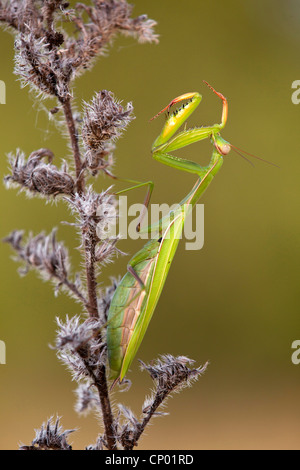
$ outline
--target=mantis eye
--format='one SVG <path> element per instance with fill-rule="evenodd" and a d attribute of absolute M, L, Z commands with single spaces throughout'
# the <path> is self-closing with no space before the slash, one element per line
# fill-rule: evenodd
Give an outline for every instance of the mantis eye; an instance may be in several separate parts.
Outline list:
<path fill-rule="evenodd" d="M 224 144 L 218 145 L 215 141 L 215 147 L 218 152 L 222 155 L 224 156 L 226 155 L 230 152 L 231 148 L 230 144 Z"/>
<path fill-rule="evenodd" d="M 230 151 L 231 150 L 231 146 L 228 144 L 224 144 L 222 147 L 221 152 L 223 155 L 227 155 Z"/>

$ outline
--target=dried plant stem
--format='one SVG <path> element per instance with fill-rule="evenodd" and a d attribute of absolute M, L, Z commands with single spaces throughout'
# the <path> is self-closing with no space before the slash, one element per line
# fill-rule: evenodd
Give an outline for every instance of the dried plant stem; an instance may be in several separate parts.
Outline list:
<path fill-rule="evenodd" d="M 5 239 L 11 246 L 24 266 L 20 273 L 25 274 L 31 269 L 35 269 L 45 280 L 53 280 L 56 293 L 61 287 L 82 303 L 88 319 L 83 320 L 81 315 L 67 316 L 64 322 L 56 318 L 58 326 L 56 344 L 57 355 L 68 368 L 78 384 L 76 409 L 77 413 L 95 411 L 101 413 L 104 431 L 95 444 L 88 446 L 87 450 L 119 449 L 131 450 L 135 447 L 152 417 L 165 415 L 159 409 L 170 395 L 190 385 L 201 376 L 207 366 L 191 368 L 193 361 L 184 356 L 174 357 L 170 355 L 161 356 L 155 363 L 148 364 L 141 363 L 154 382 L 154 388 L 143 404 L 141 420 L 137 419 L 129 408 L 119 404 L 119 413 L 113 414 L 107 370 L 107 347 L 104 329 L 107 324 L 107 315 L 118 283 L 115 279 L 105 293 L 98 285 L 98 268 L 110 261 L 117 250 L 115 245 L 119 237 L 107 237 L 108 230 L 115 219 L 115 200 L 109 188 L 99 194 L 87 180 L 101 171 L 112 177 L 113 155 L 116 141 L 134 118 L 132 104 L 128 102 L 125 107 L 107 90 L 98 91 L 90 102 L 84 102 L 81 117 L 77 120 L 72 104 L 73 90 L 72 83 L 74 78 L 85 70 L 91 69 L 96 57 L 105 54 L 107 47 L 118 33 L 133 36 L 140 42 L 156 43 L 158 39 L 153 29 L 156 23 L 145 15 L 131 18 L 132 6 L 125 0 L 90 0 L 87 4 L 75 3 L 71 10 L 66 0 L 0 0 L 0 21 L 15 30 L 15 73 L 21 80 L 22 86 L 29 85 L 42 98 L 51 97 L 57 99 L 60 106 L 51 110 L 53 117 L 62 107 L 70 146 L 74 163 L 70 172 L 66 161 L 58 168 L 52 150 L 42 148 L 34 151 L 27 157 L 19 150 L 9 157 L 11 174 L 4 179 L 7 184 L 16 185 L 29 194 L 54 200 L 58 196 L 63 197 L 75 215 L 76 221 L 74 225 L 81 240 L 80 246 L 84 262 L 83 272 L 73 274 L 68 251 L 63 242 L 57 242 L 55 229 L 48 236 L 43 232 L 24 240 L 22 231 L 15 230 Z M 22 450 L 71 450 L 72 446 L 66 441 L 73 430 L 63 430 L 59 419 L 49 418 L 37 432 L 30 446 L 22 445 Z M 66 33 L 63 24 L 72 22 L 75 27 L 74 35 Z"/>
<path fill-rule="evenodd" d="M 85 366 L 89 373 L 97 389 L 101 405 L 102 415 L 105 431 L 106 442 L 108 450 L 117 450 L 117 442 L 115 437 L 114 426 L 114 420 L 110 403 L 108 390 L 106 376 L 106 369 L 104 365 L 100 366 L 96 376 L 91 368 L 87 362 L 83 359 L 85 363 Z"/>
<path fill-rule="evenodd" d="M 155 416 L 156 412 L 156 411 L 163 402 L 167 395 L 168 395 L 169 391 L 165 393 L 163 397 L 155 397 L 155 398 L 149 410 L 147 410 L 147 414 L 141 422 L 137 422 L 135 427 L 135 431 L 133 432 L 131 437 L 126 443 L 124 446 L 124 450 L 133 450 L 135 446 L 137 446 L 140 438 L 145 430 L 146 427 L 153 416 Z"/>
<path fill-rule="evenodd" d="M 105 365 L 101 365 L 96 378 L 95 374 L 86 363 L 86 367 L 89 371 L 94 383 L 97 388 L 101 405 L 102 414 L 108 450 L 112 450 L 117 448 L 116 440 L 114 436 L 114 421 L 109 396 L 106 374 L 106 369 Z M 87 288 L 88 296 L 88 301 L 86 307 L 91 318 L 99 318 L 97 296 L 97 286 L 95 266 L 95 250 L 96 242 L 86 237 L 83 232 L 85 259 Z M 72 111 L 71 102 L 71 98 L 63 103 L 64 113 L 70 137 L 75 165 L 77 181 L 77 189 L 79 194 L 84 193 L 84 179 L 82 175 L 82 165 L 79 146 L 78 137 Z M 98 332 L 99 340 L 101 343 L 101 333 Z"/>
<path fill-rule="evenodd" d="M 99 314 L 98 312 L 97 297 L 96 287 L 97 287 L 96 277 L 95 270 L 95 243 L 91 242 L 92 241 L 86 239 L 84 248 L 85 252 L 86 277 L 88 296 L 88 312 L 91 318 L 98 318 Z"/>
<path fill-rule="evenodd" d="M 95 383 L 98 390 L 101 405 L 103 420 L 104 424 L 107 443 L 107 449 L 112 450 L 117 449 L 117 445 L 115 437 L 114 426 L 114 421 L 111 407 L 109 397 L 106 376 L 106 369 L 104 365 L 102 365 L 98 373 L 98 378 Z"/>
<path fill-rule="evenodd" d="M 84 193 L 84 180 L 82 172 L 82 165 L 79 146 L 78 135 L 75 124 L 72 111 L 71 102 L 71 96 L 67 100 L 62 103 L 65 116 L 66 123 L 68 128 L 74 158 L 76 174 L 77 182 L 77 189 L 79 194 Z"/>
<path fill-rule="evenodd" d="M 101 405 L 102 414 L 108 449 L 111 450 L 117 448 L 116 441 L 114 435 L 114 422 L 109 397 L 106 375 L 106 369 L 105 365 L 101 365 L 98 372 L 98 377 L 96 377 L 92 370 L 89 371 L 97 388 Z M 95 244 L 93 243 L 86 242 L 85 246 L 86 264 L 86 273 L 88 296 L 89 301 L 88 306 L 89 314 L 91 318 L 98 318 L 98 311 L 96 287 L 97 285 L 95 271 Z M 101 332 L 98 333 L 100 344 L 101 342 Z"/>
<path fill-rule="evenodd" d="M 75 284 L 71 282 L 66 279 L 67 280 L 64 280 L 63 284 L 77 297 L 85 306 L 87 309 L 88 302 L 87 300 L 77 288 Z"/>

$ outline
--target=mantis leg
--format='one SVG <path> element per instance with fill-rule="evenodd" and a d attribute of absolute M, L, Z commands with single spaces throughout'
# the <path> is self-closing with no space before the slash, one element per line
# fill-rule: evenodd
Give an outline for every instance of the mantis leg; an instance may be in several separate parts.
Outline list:
<path fill-rule="evenodd" d="M 141 278 L 140 278 L 138 274 L 131 265 L 128 265 L 127 267 L 127 271 L 132 274 L 132 275 L 138 282 L 142 290 L 145 290 L 146 288 L 145 284 L 144 283 Z M 137 295 L 139 295 L 138 293 Z"/>
<path fill-rule="evenodd" d="M 221 123 L 205 127 L 201 127 L 183 131 L 173 137 L 175 133 L 197 107 L 201 101 L 202 96 L 198 93 L 188 93 L 180 96 L 172 100 L 170 104 L 157 114 L 153 119 L 162 113 L 163 111 L 168 110 L 168 112 L 173 105 L 179 103 L 184 100 L 188 100 L 187 103 L 182 104 L 182 106 L 169 115 L 161 133 L 154 142 L 152 148 L 153 153 L 171 151 L 184 147 L 198 141 L 217 135 L 224 127 L 226 123 L 228 115 L 228 104 L 227 100 L 222 93 L 218 92 L 210 85 L 204 81 L 207 86 L 222 100 L 223 106 L 222 110 Z"/>
<path fill-rule="evenodd" d="M 124 181 L 132 183 L 136 183 L 135 185 L 116 192 L 113 194 L 118 195 L 124 193 L 133 189 L 136 189 L 144 186 L 148 186 L 148 190 L 145 197 L 143 204 L 144 208 L 139 217 L 139 220 L 136 229 L 138 233 L 140 230 L 141 224 L 143 220 L 147 210 L 150 201 L 154 186 L 154 184 L 152 181 L 142 182 L 142 183 L 137 181 L 125 179 L 121 179 L 119 180 Z"/>
<path fill-rule="evenodd" d="M 208 170 L 211 168 L 211 164 L 213 164 L 215 159 L 214 158 L 214 152 L 210 164 L 207 166 L 202 166 L 195 162 L 181 158 L 165 153 L 159 152 L 153 153 L 153 158 L 158 161 L 164 164 L 183 171 L 195 174 L 202 179 L 206 175 Z"/>

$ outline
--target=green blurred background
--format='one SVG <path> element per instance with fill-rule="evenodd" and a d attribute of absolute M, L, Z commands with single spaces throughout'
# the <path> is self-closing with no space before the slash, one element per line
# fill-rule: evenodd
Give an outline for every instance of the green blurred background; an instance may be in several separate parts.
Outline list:
<path fill-rule="evenodd" d="M 159 164 L 151 159 L 150 148 L 162 125 L 163 118 L 149 124 L 149 119 L 174 97 L 188 91 L 200 91 L 204 100 L 189 121 L 189 125 L 206 125 L 220 121 L 221 104 L 201 81 L 206 80 L 229 98 L 229 121 L 222 135 L 230 142 L 277 164 L 280 169 L 255 161 L 255 169 L 232 152 L 203 199 L 205 206 L 205 245 L 201 251 L 186 251 L 181 242 L 160 301 L 137 356 L 146 362 L 162 353 L 185 354 L 200 363 L 211 361 L 207 373 L 197 384 L 168 402 L 169 416 L 156 420 L 141 442 L 139 448 L 166 449 L 299 448 L 300 420 L 300 367 L 291 363 L 291 343 L 300 337 L 299 310 L 299 142 L 300 107 L 291 103 L 292 82 L 300 78 L 300 5 L 298 0 L 234 0 L 206 2 L 199 0 L 168 0 L 152 2 L 141 0 L 135 3 L 134 16 L 144 13 L 158 22 L 160 45 L 139 45 L 133 39 L 117 38 L 108 57 L 99 60 L 93 70 L 77 80 L 76 96 L 78 105 L 101 89 L 112 90 L 119 99 L 133 102 L 136 117 L 117 147 L 116 174 L 143 181 L 151 179 L 156 183 L 152 202 L 178 202 L 194 183 L 193 176 Z M 95 442 L 99 428 L 94 416 L 78 417 L 73 409 L 75 385 L 48 345 L 55 340 L 55 317 L 80 313 L 80 307 L 63 294 L 55 299 L 50 283 L 42 283 L 33 272 L 21 280 L 8 246 L 1 244 L 1 296 L 0 339 L 6 342 L 8 364 L 0 366 L 0 449 L 16 448 L 19 442 L 28 443 L 33 439 L 35 428 L 52 415 L 61 415 L 64 428 L 80 428 L 71 438 L 76 449 Z M 18 147 L 28 153 L 40 147 L 50 147 L 58 157 L 66 157 L 66 144 L 28 89 L 22 90 L 13 73 L 13 36 L 0 31 L 1 78 L 7 85 L 7 104 L 0 106 L 1 132 L 1 175 L 7 174 L 6 154 Z M 1 238 L 16 227 L 35 232 L 58 227 L 58 238 L 67 241 L 75 267 L 79 265 L 78 240 L 72 227 L 59 223 L 72 218 L 63 204 L 51 205 L 35 198 L 29 199 L 15 190 L 7 190 L 1 186 Z M 151 382 L 147 374 L 139 372 L 136 359 L 128 376 L 134 383 L 128 394 L 115 393 L 115 400 L 124 403 L 138 413 Z M 208 162 L 211 151 L 210 142 L 204 142 L 190 147 L 180 154 L 204 164 Z M 124 274 L 128 257 L 121 258 L 104 270 L 100 281 L 105 287 L 111 275 Z M 142 247 L 142 241 L 123 240 L 118 246 L 131 255 Z M 94 186 L 100 191 L 112 183 L 100 174 Z M 140 202 L 145 194 L 141 191 L 130 196 L 132 202 Z M 45 110 L 54 105 L 43 102 Z"/>

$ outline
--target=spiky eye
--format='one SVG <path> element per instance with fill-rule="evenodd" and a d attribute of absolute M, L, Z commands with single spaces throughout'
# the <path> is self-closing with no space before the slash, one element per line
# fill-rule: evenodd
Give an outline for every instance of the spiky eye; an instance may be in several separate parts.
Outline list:
<path fill-rule="evenodd" d="M 223 155 L 227 155 L 230 151 L 231 150 L 231 146 L 228 144 L 224 144 L 224 146 L 223 144 L 221 148 L 220 151 L 221 149 L 221 154 Z"/>
<path fill-rule="evenodd" d="M 214 144 L 216 149 L 220 154 L 224 156 L 228 154 L 230 152 L 231 148 L 230 144 L 222 144 L 220 145 L 215 142 Z"/>

